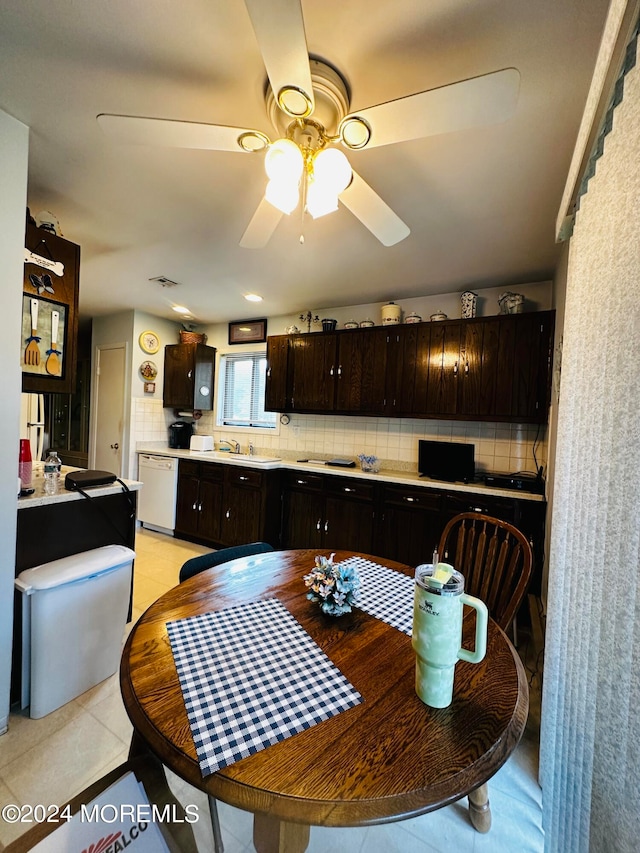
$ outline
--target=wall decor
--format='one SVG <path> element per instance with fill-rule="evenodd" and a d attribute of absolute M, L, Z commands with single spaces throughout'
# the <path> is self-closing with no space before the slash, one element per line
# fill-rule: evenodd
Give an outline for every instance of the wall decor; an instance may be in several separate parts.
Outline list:
<path fill-rule="evenodd" d="M 144 361 L 140 366 L 139 371 L 141 376 L 144 380 L 148 382 L 152 382 L 156 379 L 158 371 L 157 367 L 154 362 L 150 361 Z"/>
<path fill-rule="evenodd" d="M 144 384 L 143 389 L 144 387 L 144 393 L 148 393 L 152 394 L 155 393 L 156 386 L 155 382 L 146 382 L 145 380 Z"/>
<path fill-rule="evenodd" d="M 267 332 L 267 318 L 263 319 L 240 321 L 229 323 L 229 335 L 228 340 L 229 344 L 256 343 L 266 342 Z"/>
<path fill-rule="evenodd" d="M 139 339 L 139 345 L 142 350 L 149 354 L 155 354 L 160 348 L 160 341 L 158 336 L 155 332 L 148 330 L 141 332 Z"/>
<path fill-rule="evenodd" d="M 31 296 L 23 293 L 21 367 L 24 373 L 60 379 L 64 376 L 64 357 L 65 351 L 67 310 L 65 305 L 40 297 Z"/>

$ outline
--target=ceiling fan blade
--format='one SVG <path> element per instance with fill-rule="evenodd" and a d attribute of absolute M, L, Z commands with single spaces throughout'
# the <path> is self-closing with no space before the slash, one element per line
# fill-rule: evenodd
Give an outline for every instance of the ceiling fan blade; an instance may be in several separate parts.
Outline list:
<path fill-rule="evenodd" d="M 231 151 L 241 151 L 260 150 L 266 148 L 270 141 L 267 136 L 256 130 L 164 119 L 107 114 L 100 114 L 97 118 L 98 123 L 105 134 L 122 143 L 200 149 Z M 255 140 L 259 143 L 250 148 L 240 144 L 242 140 Z"/>
<path fill-rule="evenodd" d="M 516 68 L 509 68 L 405 97 L 365 109 L 346 116 L 341 123 L 344 145 L 354 148 L 369 148 L 476 127 L 504 122 L 514 114 L 518 98 L 520 75 Z M 353 120 L 360 118 L 370 127 L 371 135 L 368 141 L 362 142 L 362 124 Z M 359 139 L 358 145 L 350 145 L 348 135 L 351 125 L 354 140 Z"/>
<path fill-rule="evenodd" d="M 368 184 L 354 171 L 351 184 L 340 194 L 339 199 L 374 235 L 384 246 L 391 246 L 406 238 L 410 232 L 409 228 Z"/>
<path fill-rule="evenodd" d="M 300 0 L 244 0 L 254 29 L 275 99 L 284 112 L 294 117 L 305 117 L 313 111 L 314 99 L 302 10 Z"/>
<path fill-rule="evenodd" d="M 256 249 L 263 248 L 268 242 L 278 225 L 281 219 L 284 214 L 272 205 L 263 197 L 240 241 L 240 246 L 244 248 Z"/>

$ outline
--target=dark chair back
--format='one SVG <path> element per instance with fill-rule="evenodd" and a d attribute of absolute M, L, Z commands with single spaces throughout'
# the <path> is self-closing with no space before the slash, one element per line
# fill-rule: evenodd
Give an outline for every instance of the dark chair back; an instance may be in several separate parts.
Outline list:
<path fill-rule="evenodd" d="M 273 547 L 265 542 L 255 542 L 253 543 L 229 547 L 190 559 L 185 562 L 180 570 L 179 579 L 180 583 L 205 570 L 241 557 L 250 556 L 273 551 Z"/>
<path fill-rule="evenodd" d="M 483 601 L 487 606 L 491 617 L 505 630 L 510 626 L 524 597 L 530 580 L 532 568 L 532 553 L 530 544 L 522 532 L 509 523 L 480 513 L 466 512 L 453 517 L 444 528 L 438 548 L 440 559 L 450 563 L 465 576 L 465 591 Z"/>

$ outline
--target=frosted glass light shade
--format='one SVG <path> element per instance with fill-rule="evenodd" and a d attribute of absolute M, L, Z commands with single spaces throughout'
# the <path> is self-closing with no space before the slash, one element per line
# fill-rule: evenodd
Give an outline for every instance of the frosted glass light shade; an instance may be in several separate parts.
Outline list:
<path fill-rule="evenodd" d="M 292 141 L 288 139 L 277 139 L 269 148 L 265 156 L 265 170 L 271 181 L 276 181 L 280 183 L 286 181 L 297 184 L 302 174 L 304 163 L 302 154 L 298 146 Z"/>
<path fill-rule="evenodd" d="M 320 183 L 331 189 L 332 193 L 337 196 L 348 186 L 352 178 L 352 169 L 344 153 L 334 148 L 327 148 L 320 151 L 315 157 L 313 163 L 314 182 Z"/>
<path fill-rule="evenodd" d="M 273 179 L 268 182 L 265 193 L 265 197 L 267 201 L 279 210 L 286 214 L 290 214 L 298 205 L 299 197 L 297 182 L 293 182 L 286 180 L 275 180 Z"/>
<path fill-rule="evenodd" d="M 337 194 L 332 188 L 320 183 L 317 181 L 313 181 L 308 188 L 306 203 L 306 208 L 309 214 L 315 219 L 337 210 L 338 206 L 338 198 Z"/>

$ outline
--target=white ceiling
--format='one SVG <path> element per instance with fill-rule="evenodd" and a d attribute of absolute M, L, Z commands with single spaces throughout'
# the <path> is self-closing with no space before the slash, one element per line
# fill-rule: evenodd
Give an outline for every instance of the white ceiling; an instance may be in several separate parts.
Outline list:
<path fill-rule="evenodd" d="M 2 0 L 0 7 L 0 108 L 31 127 L 28 202 L 33 215 L 46 208 L 58 217 L 65 237 L 82 246 L 80 313 L 88 317 L 133 307 L 176 320 L 171 303 L 187 304 L 197 322 L 209 323 L 251 316 L 295 314 L 299 311 L 550 279 L 560 251 L 554 240 L 554 225 L 608 5 L 601 0 L 302 0 L 309 52 L 337 66 L 350 86 L 352 111 L 503 68 L 516 66 L 522 78 L 516 115 L 503 124 L 348 154 L 353 166 L 411 228 L 408 239 L 385 249 L 347 209 L 304 224 L 305 244 L 299 245 L 300 213 L 284 218 L 265 250 L 246 250 L 237 245 L 263 194 L 266 182 L 261 155 L 118 145 L 100 131 L 95 117 L 103 112 L 252 127 L 273 135 L 264 107 L 265 70 L 243 0 Z M 160 274 L 180 283 L 180 288 L 164 289 L 147 281 Z M 258 310 L 244 301 L 242 294 L 253 291 L 265 297 Z"/>

